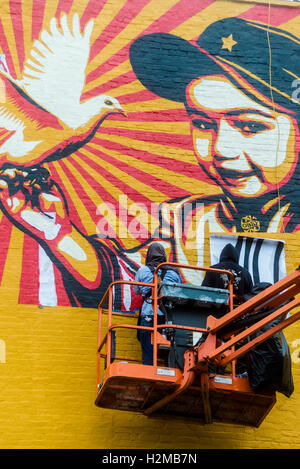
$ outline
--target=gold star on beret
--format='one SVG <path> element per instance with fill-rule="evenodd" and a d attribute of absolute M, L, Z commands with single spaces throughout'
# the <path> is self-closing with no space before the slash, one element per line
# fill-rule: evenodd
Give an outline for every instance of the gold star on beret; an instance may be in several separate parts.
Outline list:
<path fill-rule="evenodd" d="M 223 49 L 227 49 L 231 52 L 232 51 L 232 47 L 238 43 L 233 39 L 233 35 L 231 34 L 227 37 L 222 37 L 221 39 L 223 43 L 222 48 Z"/>

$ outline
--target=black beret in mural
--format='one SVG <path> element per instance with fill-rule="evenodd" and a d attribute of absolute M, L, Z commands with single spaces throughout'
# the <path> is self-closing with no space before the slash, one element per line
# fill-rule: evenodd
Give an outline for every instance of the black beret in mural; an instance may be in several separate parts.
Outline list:
<path fill-rule="evenodd" d="M 289 108 L 293 111 L 299 112 L 299 102 L 292 96 L 295 89 L 295 80 L 300 78 L 300 40 L 286 31 L 263 24 L 237 18 L 226 18 L 209 25 L 195 42 L 189 42 L 177 36 L 164 33 L 157 33 L 141 36 L 132 43 L 130 50 L 130 59 L 132 67 L 137 77 L 145 87 L 157 95 L 173 101 L 184 102 L 186 86 L 195 78 L 203 76 L 220 74 L 225 75 L 236 84 L 234 78 L 230 73 L 230 69 L 234 70 L 252 86 L 269 98 L 273 98 L 275 102 Z"/>

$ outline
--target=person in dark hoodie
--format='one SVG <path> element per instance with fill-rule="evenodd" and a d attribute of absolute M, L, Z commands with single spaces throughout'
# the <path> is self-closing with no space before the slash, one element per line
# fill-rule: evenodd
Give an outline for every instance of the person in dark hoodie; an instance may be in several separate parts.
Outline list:
<path fill-rule="evenodd" d="M 233 292 L 238 298 L 242 298 L 246 294 L 252 292 L 253 284 L 251 276 L 247 269 L 238 264 L 238 253 L 236 249 L 232 244 L 228 243 L 221 252 L 219 263 L 211 266 L 211 268 L 228 270 L 234 274 Z M 227 289 L 229 284 L 229 277 L 225 274 L 207 271 L 204 279 L 202 283 L 202 286 L 217 288 Z"/>
<path fill-rule="evenodd" d="M 152 283 L 155 269 L 160 264 L 167 261 L 166 254 L 164 248 L 160 243 L 154 242 L 149 247 L 147 252 L 145 265 L 140 268 L 137 273 L 135 279 L 138 282 Z M 140 315 L 140 326 L 153 327 L 153 309 L 151 299 L 151 287 L 135 285 L 134 288 L 135 294 L 143 296 L 143 302 Z M 153 365 L 153 347 L 151 343 L 151 332 L 141 330 L 138 336 L 141 344 L 142 352 L 142 363 L 146 365 Z M 159 276 L 165 281 L 175 283 L 180 283 L 181 279 L 177 268 L 170 266 L 163 266 L 158 272 Z M 164 313 L 157 307 L 157 324 L 164 324 Z"/>

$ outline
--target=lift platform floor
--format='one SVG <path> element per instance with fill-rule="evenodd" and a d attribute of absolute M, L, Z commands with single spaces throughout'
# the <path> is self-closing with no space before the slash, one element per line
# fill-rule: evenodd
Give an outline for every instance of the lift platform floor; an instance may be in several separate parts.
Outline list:
<path fill-rule="evenodd" d="M 202 424 L 217 422 L 242 425 L 254 427 L 258 427 L 276 402 L 276 393 L 268 393 L 260 394 L 252 392 L 247 378 L 231 378 L 231 375 L 218 375 L 210 374 L 208 382 L 208 394 L 204 394 L 198 376 L 193 384 L 166 405 L 155 411 L 150 417 L 177 418 L 196 422 Z M 104 383 L 99 389 L 95 403 L 99 407 L 143 413 L 147 409 L 166 396 L 173 393 L 178 387 L 181 371 L 177 369 L 147 366 L 138 364 L 131 364 L 114 362 L 107 368 Z M 207 414 L 207 403 L 209 403 L 209 418 Z"/>

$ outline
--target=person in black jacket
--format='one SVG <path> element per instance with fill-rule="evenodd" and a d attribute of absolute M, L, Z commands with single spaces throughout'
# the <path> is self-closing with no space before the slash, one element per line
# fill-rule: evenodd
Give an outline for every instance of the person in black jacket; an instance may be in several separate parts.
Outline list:
<path fill-rule="evenodd" d="M 251 292 L 253 285 L 251 276 L 247 269 L 238 264 L 238 254 L 236 248 L 232 244 L 228 243 L 221 252 L 219 263 L 211 266 L 211 268 L 228 270 L 234 274 L 233 293 L 240 298 L 244 295 Z M 229 277 L 225 274 L 207 271 L 204 279 L 202 283 L 202 286 L 217 288 L 227 289 L 229 284 Z"/>

